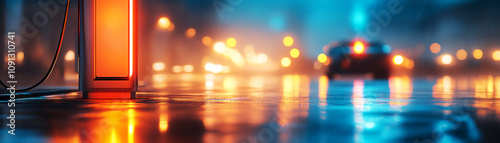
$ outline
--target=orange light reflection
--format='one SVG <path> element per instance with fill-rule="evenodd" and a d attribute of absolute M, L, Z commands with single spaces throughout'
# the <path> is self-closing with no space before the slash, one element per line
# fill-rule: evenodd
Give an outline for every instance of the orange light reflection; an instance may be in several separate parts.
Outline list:
<path fill-rule="evenodd" d="M 452 103 L 453 98 L 452 96 L 454 92 L 455 87 L 454 80 L 449 76 L 445 76 L 437 80 L 436 84 L 433 87 L 433 97 L 436 99 L 438 99 L 438 103 L 437 104 L 445 106 L 450 106 Z"/>
<path fill-rule="evenodd" d="M 133 109 L 128 109 L 128 119 L 129 117 L 128 122 L 128 143 L 133 143 L 134 141 L 134 131 L 136 122 L 135 119 L 135 110 Z"/>
<path fill-rule="evenodd" d="M 318 89 L 320 102 L 319 106 L 326 106 L 327 104 L 327 96 L 328 92 L 329 80 L 327 76 L 321 76 L 319 79 L 319 89 Z"/>
<path fill-rule="evenodd" d="M 309 77 L 304 75 L 283 75 L 283 95 L 279 109 L 279 113 L 281 113 L 278 123 L 282 126 L 287 126 L 293 119 L 301 117 L 306 118 L 308 114 L 309 95 L 310 89 L 309 87 L 310 81 Z"/>
<path fill-rule="evenodd" d="M 160 113 L 159 122 L 159 130 L 161 133 L 165 133 L 168 129 L 168 117 L 167 108 L 168 108 L 166 104 L 164 103 L 160 103 L 159 108 L 159 115 Z"/>
<path fill-rule="evenodd" d="M 473 79 L 475 94 L 474 94 L 476 99 L 474 102 L 473 106 L 478 109 L 477 110 L 477 115 L 482 118 L 486 118 L 488 114 L 492 114 L 496 115 L 496 118 L 500 118 L 500 103 L 495 100 L 490 100 L 493 99 L 500 99 L 500 76 L 495 77 L 491 76 L 479 76 L 475 78 L 473 78 Z"/>
<path fill-rule="evenodd" d="M 389 103 L 392 106 L 399 105 L 399 106 L 408 104 L 408 101 L 406 101 L 410 98 L 413 91 L 412 80 L 407 76 L 397 76 L 395 77 L 391 77 L 389 80 L 390 95 L 390 99 L 391 99 Z"/>

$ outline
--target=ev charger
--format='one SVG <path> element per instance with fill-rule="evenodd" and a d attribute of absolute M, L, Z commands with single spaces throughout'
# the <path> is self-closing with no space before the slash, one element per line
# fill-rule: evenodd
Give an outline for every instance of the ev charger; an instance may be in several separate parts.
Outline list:
<path fill-rule="evenodd" d="M 137 0 L 79 0 L 79 35 L 78 39 L 79 61 L 79 90 L 83 92 L 83 98 L 135 98 L 135 93 L 137 90 L 137 58 L 138 54 L 137 43 Z"/>

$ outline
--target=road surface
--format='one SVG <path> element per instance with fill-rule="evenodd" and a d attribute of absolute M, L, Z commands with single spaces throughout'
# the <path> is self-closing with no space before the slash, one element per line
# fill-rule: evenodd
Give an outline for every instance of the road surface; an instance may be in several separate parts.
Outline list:
<path fill-rule="evenodd" d="M 349 78 L 331 81 L 324 76 L 290 75 L 279 76 L 257 75 L 246 76 L 180 74 L 153 76 L 147 84 L 142 83 L 136 99 L 82 99 L 81 93 L 76 92 L 20 99 L 16 101 L 16 136 L 7 133 L 8 115 L 7 101 L 1 101 L 1 113 L 3 125 L 0 129 L 2 142 L 177 142 L 334 142 L 413 142 L 417 143 L 428 142 L 493 142 L 497 140 L 500 129 L 500 76 L 476 75 L 472 77 L 450 76 L 441 76 L 418 78 L 407 76 L 393 76 L 387 80 L 375 80 L 360 78 Z"/>

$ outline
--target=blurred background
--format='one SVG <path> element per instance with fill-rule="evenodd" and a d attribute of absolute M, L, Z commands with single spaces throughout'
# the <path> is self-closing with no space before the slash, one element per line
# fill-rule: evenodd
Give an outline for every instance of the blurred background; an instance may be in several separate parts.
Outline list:
<path fill-rule="evenodd" d="M 500 44 L 498 40 L 500 36 L 500 1 L 492 0 L 355 0 L 348 1 L 302 0 L 176 0 L 139 0 L 139 84 L 144 90 L 164 88 L 166 79 L 175 75 L 182 79 L 194 78 L 198 75 L 269 75 L 302 74 L 314 76 L 322 75 L 330 61 L 325 55 L 329 44 L 344 40 L 359 38 L 369 41 L 382 41 L 393 49 L 390 57 L 398 57 L 393 59 L 393 75 L 403 75 L 428 78 L 435 76 L 448 75 L 495 74 L 500 68 Z M 44 76 L 50 65 L 56 50 L 64 14 L 66 0 L 2 0 L 0 4 L 0 33 L 16 32 L 17 58 L 17 76 L 20 86 L 28 86 L 34 84 Z M 78 77 L 76 61 L 77 17 L 77 0 L 71 0 L 66 31 L 60 55 L 54 71 L 44 86 L 65 86 L 76 87 Z M 5 81 L 7 77 L 6 72 L 0 72 L 0 80 Z M 7 45 L 7 34 L 2 34 L 1 42 Z M 7 71 L 5 62 L 1 62 L 1 71 Z M 1 54 L 6 57 L 6 50 L 0 50 Z"/>
<path fill-rule="evenodd" d="M 500 1 L 496 0 L 138 0 L 139 95 L 137 99 L 117 100 L 82 99 L 81 91 L 61 94 L 45 92 L 42 96 L 18 100 L 18 126 L 21 136 L 0 136 L 5 140 L 32 142 L 93 142 L 107 141 L 114 142 L 168 141 L 177 142 L 242 142 L 254 138 L 267 128 L 272 129 L 277 138 L 275 142 L 316 142 L 332 140 L 343 142 L 363 142 L 367 141 L 394 142 L 497 142 L 500 116 L 500 56 Z M 50 66 L 58 45 L 67 0 L 0 0 L 0 53 L 6 60 L 0 63 L 0 80 L 7 81 L 7 32 L 15 32 L 17 88 L 31 86 L 43 78 Z M 333 62 L 328 50 L 343 41 L 380 41 L 392 49 L 388 57 L 392 72 L 389 78 L 381 80 L 365 75 L 346 73 L 340 79 L 330 80 L 325 74 Z M 78 88 L 78 54 L 77 50 L 78 20 L 78 0 L 71 0 L 62 48 L 51 76 L 37 89 L 43 91 L 50 89 L 68 89 L 74 90 Z M 102 132 L 99 139 L 91 135 L 95 131 Z M 2 113 L 9 113 L 6 106 L 0 106 Z M 284 131 L 274 131 L 273 125 Z"/>

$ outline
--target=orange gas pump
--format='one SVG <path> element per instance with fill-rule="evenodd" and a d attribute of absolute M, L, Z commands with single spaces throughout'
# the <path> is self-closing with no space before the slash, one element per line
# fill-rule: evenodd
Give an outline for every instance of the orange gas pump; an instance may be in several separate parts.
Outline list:
<path fill-rule="evenodd" d="M 78 41 L 79 53 L 79 90 L 83 92 L 84 98 L 122 98 L 126 97 L 135 98 L 135 93 L 137 89 L 137 0 L 79 0 L 79 37 Z"/>

